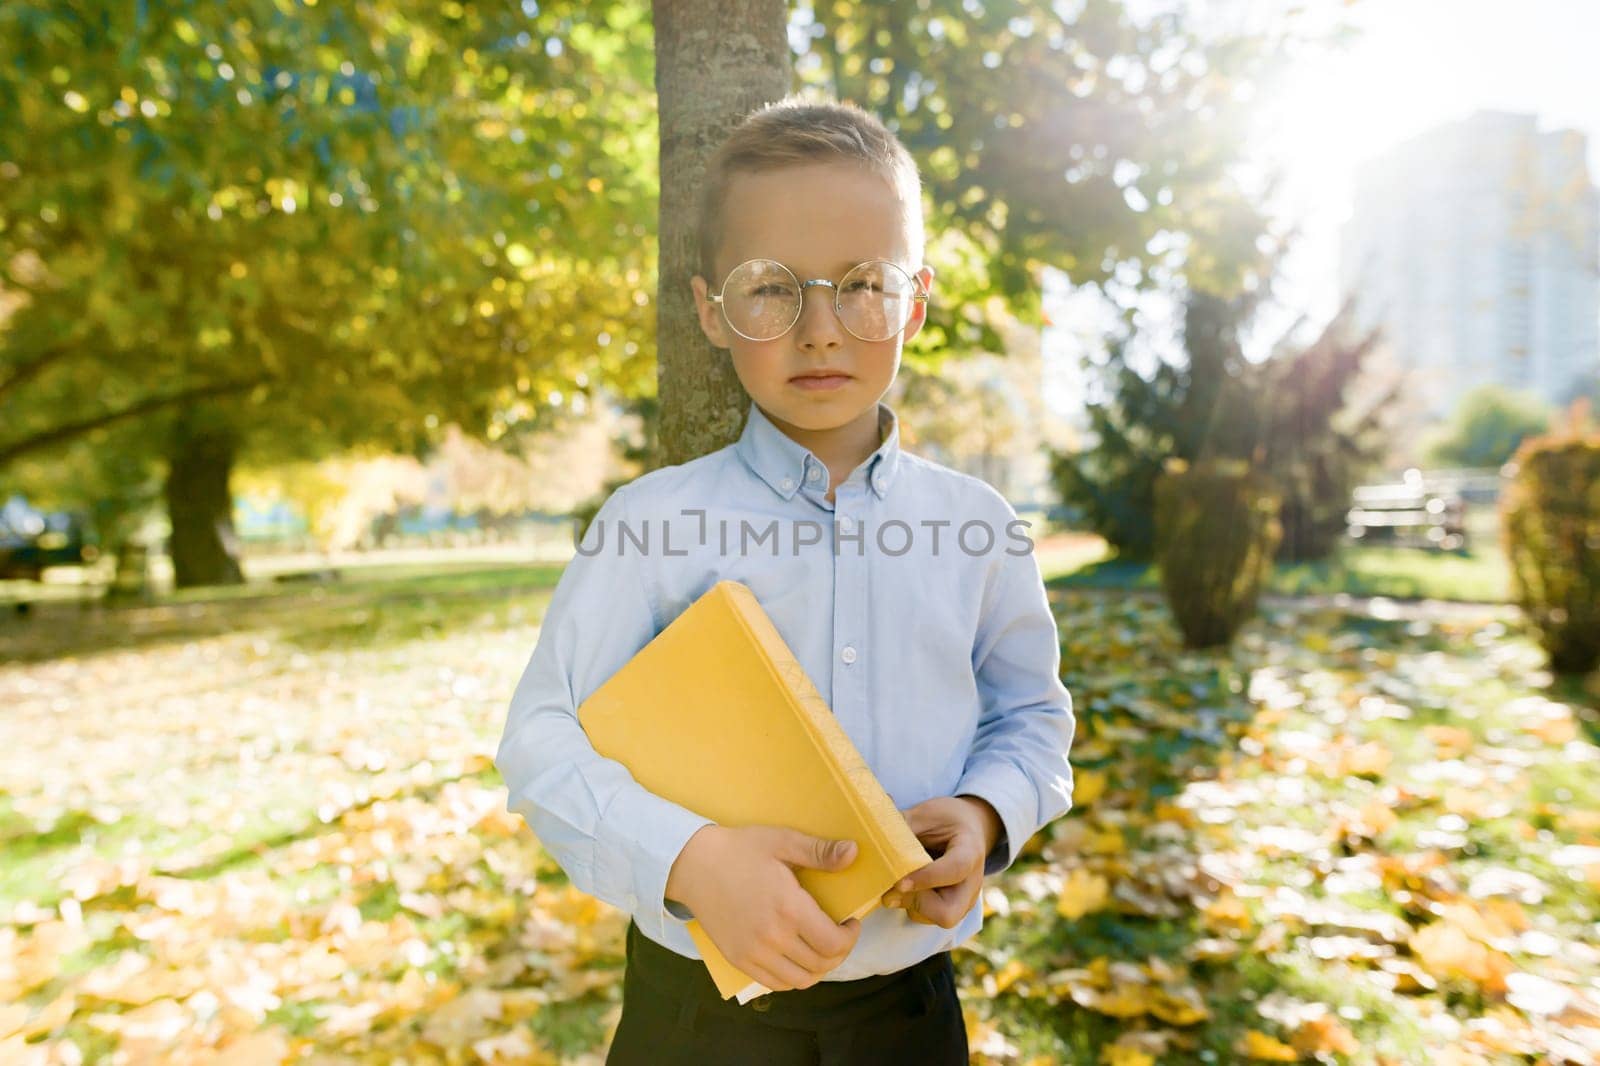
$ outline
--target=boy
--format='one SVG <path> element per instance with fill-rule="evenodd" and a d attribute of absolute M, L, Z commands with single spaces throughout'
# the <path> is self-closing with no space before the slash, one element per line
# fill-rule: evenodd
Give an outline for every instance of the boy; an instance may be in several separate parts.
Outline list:
<path fill-rule="evenodd" d="M 509 809 L 522 814 L 577 887 L 630 913 L 623 1009 L 609 1063 L 966 1063 L 968 1047 L 949 952 L 980 929 L 982 877 L 1007 867 L 1027 837 L 1070 806 L 1071 698 L 1059 680 L 1059 639 L 1029 542 L 1007 501 L 981 481 L 900 451 L 897 416 L 881 399 L 894 380 L 903 346 L 923 325 L 934 272 L 920 264 L 924 245 L 919 176 L 904 146 L 875 118 L 852 106 L 785 101 L 753 114 L 730 135 L 708 167 L 700 217 L 701 273 L 692 280 L 700 324 L 714 346 L 727 349 L 752 404 L 739 442 L 691 462 L 652 471 L 612 494 L 556 588 L 535 651 L 514 695 L 496 761 L 510 788 Z M 843 869 L 855 859 L 855 842 L 818 840 L 782 826 L 722 827 L 647 791 L 587 742 L 574 708 L 702 593 L 725 577 L 748 585 L 934 861 L 886 892 L 884 906 L 861 920 L 835 924 L 797 883 L 793 868 Z M 684 926 L 691 916 L 737 967 L 773 991 L 744 1005 L 720 998 Z"/>

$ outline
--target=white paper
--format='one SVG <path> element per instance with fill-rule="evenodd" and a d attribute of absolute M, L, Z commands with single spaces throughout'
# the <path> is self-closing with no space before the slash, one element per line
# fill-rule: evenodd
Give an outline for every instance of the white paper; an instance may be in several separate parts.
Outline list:
<path fill-rule="evenodd" d="M 735 995 L 740 1005 L 745 1005 L 752 999 L 771 991 L 758 982 L 753 981 Z"/>

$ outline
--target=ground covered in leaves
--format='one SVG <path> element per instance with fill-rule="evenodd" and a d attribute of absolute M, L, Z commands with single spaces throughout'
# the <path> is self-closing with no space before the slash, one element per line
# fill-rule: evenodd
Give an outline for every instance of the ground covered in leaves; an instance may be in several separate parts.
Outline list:
<path fill-rule="evenodd" d="M 531 648 L 552 573 L 529 583 L 461 577 L 104 616 L 48 616 L 0 629 L 0 1062 L 600 1062 L 618 1009 L 623 916 L 576 893 L 505 806 L 491 758 L 510 690 Z M 986 890 L 987 927 L 957 957 L 976 1062 L 1115 1064 L 1271 1061 L 1458 1064 L 1600 1062 L 1600 769 L 1591 696 L 1553 686 L 1531 641 L 1506 611 L 1269 610 L 1227 655 L 1184 653 L 1158 601 L 1114 592 L 1056 588 L 1065 675 L 1079 710 L 1076 807 Z"/>

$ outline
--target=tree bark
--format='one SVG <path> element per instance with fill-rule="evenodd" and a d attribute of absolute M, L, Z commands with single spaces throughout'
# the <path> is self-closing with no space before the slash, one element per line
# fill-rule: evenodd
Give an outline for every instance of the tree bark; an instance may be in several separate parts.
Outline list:
<path fill-rule="evenodd" d="M 658 466 L 680 463 L 721 448 L 738 438 L 750 400 L 739 382 L 726 351 L 712 348 L 698 326 L 689 279 L 698 271 L 695 229 L 697 203 L 706 162 L 724 136 L 749 112 L 788 94 L 792 77 L 786 30 L 787 10 L 782 0 L 729 5 L 708 0 L 653 0 L 660 141 L 660 182 L 658 328 L 658 392 L 660 408 Z"/>
<path fill-rule="evenodd" d="M 169 447 L 168 473 L 164 489 L 165 501 L 172 529 L 170 548 L 177 588 L 243 583 L 232 518 L 232 499 L 229 483 L 238 443 L 235 431 L 211 413 L 189 408 L 178 416 Z"/>

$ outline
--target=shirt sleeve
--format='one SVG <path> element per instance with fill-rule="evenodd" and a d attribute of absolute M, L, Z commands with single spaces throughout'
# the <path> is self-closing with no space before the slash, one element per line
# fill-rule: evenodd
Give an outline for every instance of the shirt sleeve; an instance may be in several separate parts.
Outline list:
<path fill-rule="evenodd" d="M 667 918 L 665 888 L 671 866 L 691 836 L 711 821 L 640 786 L 622 763 L 598 755 L 580 724 L 575 709 L 659 632 L 644 554 L 637 541 L 619 537 L 619 523 L 642 536 L 642 528 L 629 519 L 627 488 L 615 491 L 598 512 L 556 586 L 530 660 L 514 692 L 495 762 L 509 788 L 508 810 L 521 815 L 578 889 L 634 915 L 643 931 L 661 941 Z"/>
<path fill-rule="evenodd" d="M 955 794 L 979 797 L 994 807 L 1003 825 L 1002 836 L 985 862 L 986 875 L 1008 868 L 1029 836 L 1070 809 L 1073 777 L 1068 755 L 1075 729 L 1071 695 L 1060 680 L 1060 639 L 1033 551 L 1018 555 L 1003 550 L 987 584 L 974 650 L 974 666 L 982 707 L 974 743 Z"/>

